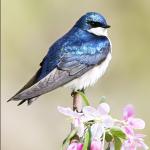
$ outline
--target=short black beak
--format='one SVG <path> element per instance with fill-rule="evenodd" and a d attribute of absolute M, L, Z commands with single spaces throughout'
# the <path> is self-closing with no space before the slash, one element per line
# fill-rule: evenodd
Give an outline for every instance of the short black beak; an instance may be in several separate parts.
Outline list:
<path fill-rule="evenodd" d="M 106 25 L 102 28 L 110 28 L 112 26 L 108 25 Z"/>

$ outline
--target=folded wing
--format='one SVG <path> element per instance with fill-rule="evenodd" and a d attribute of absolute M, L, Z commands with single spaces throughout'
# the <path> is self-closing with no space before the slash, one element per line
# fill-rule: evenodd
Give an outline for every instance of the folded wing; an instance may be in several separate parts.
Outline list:
<path fill-rule="evenodd" d="M 37 97 L 48 92 L 53 90 L 59 87 L 64 85 L 69 82 L 81 76 L 89 70 L 95 66 L 100 64 L 107 56 L 110 50 L 110 44 L 107 38 L 103 36 L 101 40 L 93 41 L 91 40 L 87 42 L 78 44 L 66 45 L 61 47 L 61 52 L 60 54 L 60 50 L 56 49 L 57 45 L 52 47 L 47 55 L 41 64 L 41 68 L 39 70 L 31 80 L 14 96 L 9 100 L 22 100 L 20 104 L 21 104 L 27 100 L 29 104 Z M 100 44 L 102 40 L 103 44 Z M 95 42 L 95 45 L 91 43 Z"/>

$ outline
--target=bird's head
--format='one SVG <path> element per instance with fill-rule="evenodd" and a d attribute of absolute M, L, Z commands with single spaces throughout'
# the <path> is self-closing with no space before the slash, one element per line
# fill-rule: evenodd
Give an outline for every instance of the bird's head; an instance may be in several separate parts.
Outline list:
<path fill-rule="evenodd" d="M 80 18 L 76 23 L 75 26 L 83 30 L 85 30 L 89 32 L 99 36 L 104 35 L 102 36 L 107 36 L 107 28 L 111 27 L 107 24 L 107 23 L 105 19 L 101 14 L 93 12 L 89 12 L 87 13 Z"/>

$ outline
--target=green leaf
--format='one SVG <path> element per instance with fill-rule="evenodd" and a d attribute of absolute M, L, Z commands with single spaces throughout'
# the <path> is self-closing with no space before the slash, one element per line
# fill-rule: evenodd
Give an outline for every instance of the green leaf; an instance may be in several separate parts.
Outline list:
<path fill-rule="evenodd" d="M 121 139 L 115 136 L 114 137 L 114 144 L 115 150 L 121 150 L 122 143 Z"/>
<path fill-rule="evenodd" d="M 105 140 L 108 142 L 111 142 L 113 138 L 112 134 L 110 132 L 106 132 L 105 136 Z"/>
<path fill-rule="evenodd" d="M 122 139 L 126 139 L 126 134 L 119 128 L 111 128 L 110 131 L 112 135 Z"/>
<path fill-rule="evenodd" d="M 88 99 L 84 93 L 80 91 L 77 92 L 81 95 L 84 102 L 86 106 L 89 106 L 90 104 Z"/>
<path fill-rule="evenodd" d="M 77 131 L 76 127 L 75 129 L 73 129 L 63 142 L 62 147 L 63 149 L 65 145 L 68 144 L 69 144 L 71 138 L 72 138 L 76 135 Z"/>
<path fill-rule="evenodd" d="M 91 139 L 91 132 L 90 128 L 88 128 L 85 134 L 84 141 L 83 150 L 87 150 L 90 149 Z"/>

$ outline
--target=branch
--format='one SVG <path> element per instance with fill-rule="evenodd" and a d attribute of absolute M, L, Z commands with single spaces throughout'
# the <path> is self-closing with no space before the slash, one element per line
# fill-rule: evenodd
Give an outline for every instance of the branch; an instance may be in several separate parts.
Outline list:
<path fill-rule="evenodd" d="M 77 92 L 72 92 L 72 94 L 71 94 L 73 98 L 73 111 L 81 112 L 82 110 L 82 99 L 81 95 Z"/>

